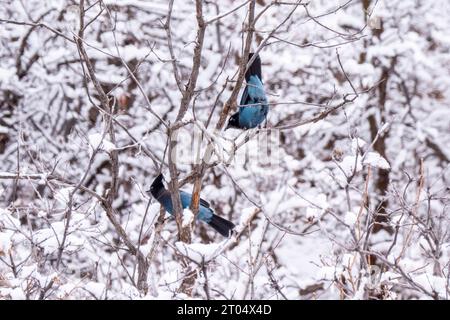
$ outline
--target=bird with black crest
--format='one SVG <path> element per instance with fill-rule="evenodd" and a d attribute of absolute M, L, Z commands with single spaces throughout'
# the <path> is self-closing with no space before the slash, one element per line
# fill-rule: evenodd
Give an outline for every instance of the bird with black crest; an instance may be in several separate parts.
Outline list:
<path fill-rule="evenodd" d="M 246 85 L 242 95 L 238 111 L 230 117 L 225 130 L 231 128 L 247 130 L 260 126 L 266 119 L 269 109 L 268 99 L 267 98 L 262 81 L 261 66 L 261 61 L 259 55 L 257 55 L 245 74 Z M 249 52 L 249 62 L 254 54 Z"/>
<path fill-rule="evenodd" d="M 215 214 L 209 203 L 200 197 L 199 210 L 197 215 L 197 219 L 207 224 L 223 236 L 228 237 L 230 236 L 235 225 L 231 222 Z M 170 191 L 166 189 L 163 183 L 164 175 L 160 173 L 153 182 L 148 192 L 160 203 L 169 214 L 174 215 L 171 195 Z M 180 198 L 183 209 L 191 207 L 192 195 L 186 192 L 180 190 Z"/>

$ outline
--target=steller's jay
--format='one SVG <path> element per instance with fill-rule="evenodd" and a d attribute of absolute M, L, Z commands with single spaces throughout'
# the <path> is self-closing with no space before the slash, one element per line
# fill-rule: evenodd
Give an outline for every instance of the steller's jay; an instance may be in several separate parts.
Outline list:
<path fill-rule="evenodd" d="M 199 209 L 197 219 L 201 220 L 209 225 L 222 235 L 226 237 L 230 236 L 230 234 L 235 225 L 231 222 L 215 214 L 207 201 L 200 199 Z M 167 212 L 173 215 L 173 210 L 171 194 L 163 185 L 163 176 L 161 173 L 153 182 L 149 190 L 152 195 L 164 208 Z M 191 205 L 192 195 L 180 190 L 180 195 L 181 203 L 183 208 L 187 208 Z"/>
<path fill-rule="evenodd" d="M 261 72 L 261 61 L 259 56 L 257 56 L 245 74 L 245 78 L 247 83 L 241 98 L 239 109 L 239 111 L 232 115 L 229 120 L 225 130 L 230 128 L 245 129 L 243 130 L 254 128 L 260 125 L 266 118 L 269 110 L 268 101 L 263 86 Z M 253 53 L 249 53 L 249 61 L 252 57 Z"/>

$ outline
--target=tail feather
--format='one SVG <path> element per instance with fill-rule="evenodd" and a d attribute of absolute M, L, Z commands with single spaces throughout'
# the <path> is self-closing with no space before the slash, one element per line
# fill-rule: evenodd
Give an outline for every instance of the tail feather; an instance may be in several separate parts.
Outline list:
<path fill-rule="evenodd" d="M 255 59 L 251 65 L 248 69 L 245 76 L 247 82 L 248 81 L 249 81 L 251 76 L 253 75 L 257 75 L 260 80 L 262 81 L 261 66 L 261 61 L 259 55 L 255 58 Z M 253 54 L 254 53 L 249 53 L 249 60 L 252 58 Z"/>
<path fill-rule="evenodd" d="M 211 219 L 211 220 L 208 224 L 224 237 L 229 237 L 233 228 L 236 226 L 231 222 L 215 214 L 214 213 Z"/>

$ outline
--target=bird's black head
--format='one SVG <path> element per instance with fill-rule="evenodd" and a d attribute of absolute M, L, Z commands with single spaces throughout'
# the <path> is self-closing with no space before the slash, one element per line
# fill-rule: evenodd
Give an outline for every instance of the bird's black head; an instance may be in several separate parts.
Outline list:
<path fill-rule="evenodd" d="M 147 192 L 149 192 L 151 193 L 153 197 L 157 198 L 157 197 L 161 190 L 164 190 L 164 186 L 163 181 L 164 177 L 163 174 L 159 174 L 154 180 L 150 188 Z"/>
<path fill-rule="evenodd" d="M 239 113 L 234 113 L 229 119 L 227 125 L 225 129 L 226 130 L 230 128 L 235 128 L 239 129 Z"/>

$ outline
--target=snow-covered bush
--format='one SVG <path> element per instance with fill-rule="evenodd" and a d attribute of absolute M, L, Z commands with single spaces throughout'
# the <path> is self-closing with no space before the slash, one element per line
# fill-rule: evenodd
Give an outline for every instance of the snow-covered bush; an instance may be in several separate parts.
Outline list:
<path fill-rule="evenodd" d="M 268 1 L 202 1 L 86 0 L 24 1 L 12 0 L 0 6 L 0 299 L 172 299 L 195 298 L 224 299 L 447 299 L 450 292 L 449 150 L 450 138 L 450 45 L 447 1 Z M 226 240 L 203 223 L 192 223 L 194 211 L 186 210 L 178 223 L 145 191 L 160 171 L 177 182 L 169 187 L 199 193 L 218 214 L 236 223 L 235 233 Z M 243 84 L 247 52 L 257 51 L 262 59 L 263 82 L 271 105 L 267 123 L 263 128 L 243 132 L 223 130 L 227 117 L 235 110 Z M 176 136 L 178 145 L 169 142 Z"/>

